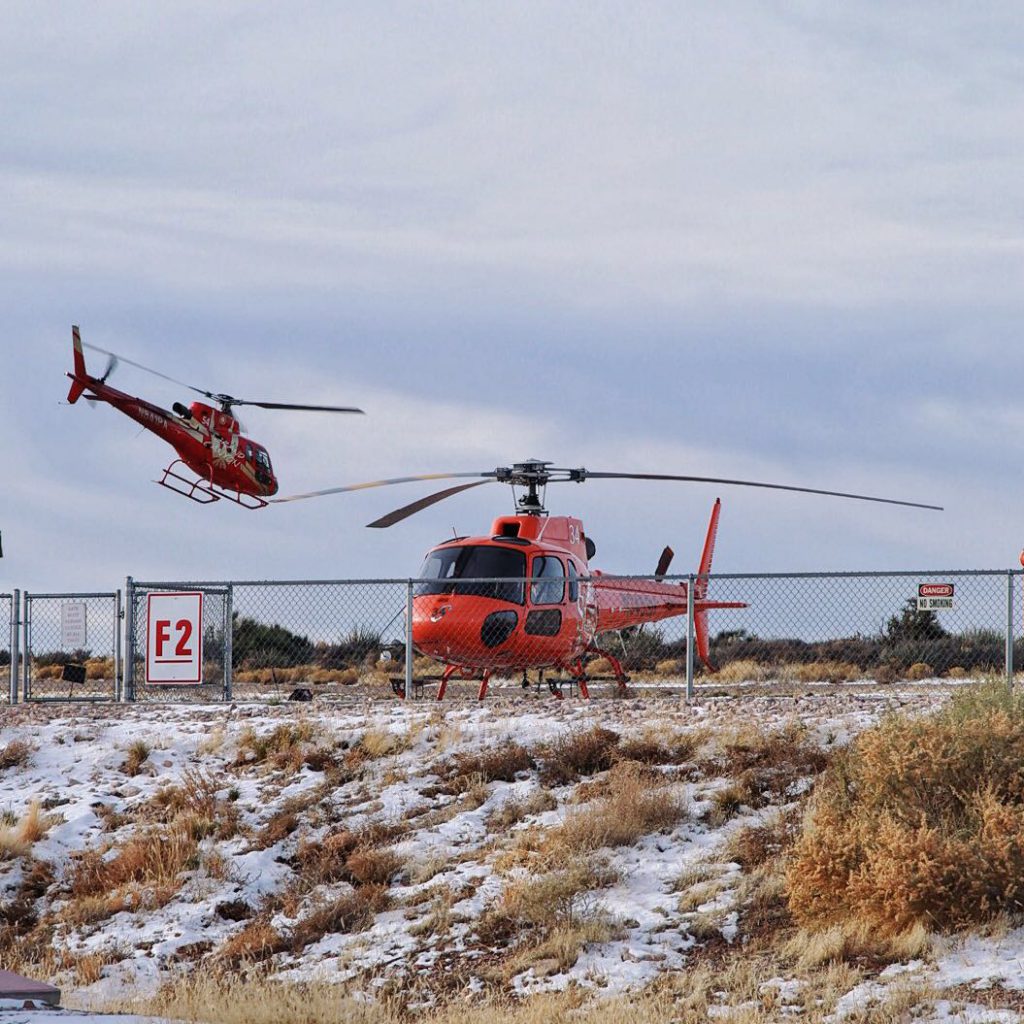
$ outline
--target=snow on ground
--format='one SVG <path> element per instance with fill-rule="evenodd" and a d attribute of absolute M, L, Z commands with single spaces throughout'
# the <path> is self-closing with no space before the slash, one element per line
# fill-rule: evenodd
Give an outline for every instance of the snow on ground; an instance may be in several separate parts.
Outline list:
<path fill-rule="evenodd" d="M 529 868 L 500 869 L 495 863 L 530 831 L 554 827 L 577 809 L 578 783 L 545 786 L 537 769 L 523 771 L 508 781 L 470 780 L 469 789 L 447 786 L 455 755 L 481 754 L 516 741 L 531 751 L 560 736 L 602 725 L 627 737 L 696 734 L 706 757 L 718 737 L 743 729 L 775 730 L 798 721 L 811 741 L 827 749 L 841 744 L 892 710 L 924 710 L 942 701 L 942 693 L 879 691 L 873 692 L 705 698 L 692 705 L 666 696 L 559 701 L 518 694 L 482 703 L 410 704 L 355 699 L 334 704 L 262 706 L 34 706 L 3 710 L 0 748 L 21 740 L 32 749 L 26 763 L 0 770 L 0 811 L 8 823 L 19 822 L 35 803 L 51 818 L 46 834 L 32 845 L 31 858 L 54 866 L 54 883 L 35 903 L 41 919 L 54 923 L 53 944 L 71 966 L 56 982 L 80 1004 L 154 989 L 167 974 L 214 957 L 262 916 L 277 936 L 294 936 L 315 911 L 354 891 L 352 879 L 330 877 L 296 889 L 299 849 L 323 848 L 340 832 L 384 828 L 383 848 L 395 858 L 395 869 L 385 881 L 387 899 L 359 927 L 329 927 L 302 946 L 285 940 L 270 962 L 281 979 L 336 981 L 371 994 L 402 977 L 418 984 L 441 968 L 469 993 L 493 982 L 495 964 L 512 964 L 508 948 L 490 948 L 476 932 L 482 916 L 494 909 L 510 880 L 529 876 Z M 741 869 L 722 855 L 730 834 L 773 810 L 744 810 L 717 827 L 706 817 L 716 791 L 731 781 L 697 769 L 694 763 L 661 767 L 666 783 L 689 810 L 672 828 L 594 855 L 615 879 L 593 894 L 594 905 L 615 926 L 605 941 L 587 942 L 572 966 L 532 963 L 506 977 L 508 991 L 527 993 L 581 985 L 612 993 L 643 987 L 665 971 L 684 969 L 699 950 L 694 921 L 711 917 L 725 944 L 743 944 L 743 934 L 732 900 Z M 206 779 L 219 802 L 238 817 L 229 835 L 205 834 L 165 903 L 141 883 L 123 908 L 111 913 L 73 913 L 68 887 L 82 851 L 100 851 L 107 862 L 153 822 L 162 792 Z M 839 1022 L 908 973 L 941 989 L 1024 988 L 1024 930 L 947 944 L 933 962 L 897 966 L 847 992 L 833 1016 Z M 306 730 L 300 749 L 330 751 L 336 774 L 314 759 L 279 760 L 254 752 L 254 740 L 286 725 Z M 696 909 L 681 910 L 677 881 L 697 864 L 715 864 L 717 891 Z M 0 861 L 0 901 L 11 902 L 26 879 L 30 858 L 10 855 Z M 934 1005 L 932 1021 L 1016 1019 L 961 1001 Z M 550 800 L 501 829 L 489 823 L 496 811 L 546 792 Z M 125 773 L 129 750 L 141 742 L 149 749 L 137 775 Z M 779 1005 L 796 1000 L 800 983 L 781 977 L 777 982 Z M 102 964 L 98 979 L 73 968 L 91 956 Z M 66 1019 L 46 1011 L 26 1018 L 35 1024 Z M 812 780 L 797 781 L 785 799 L 795 801 Z M 23 1019 L 0 1006 L 0 1024 Z"/>

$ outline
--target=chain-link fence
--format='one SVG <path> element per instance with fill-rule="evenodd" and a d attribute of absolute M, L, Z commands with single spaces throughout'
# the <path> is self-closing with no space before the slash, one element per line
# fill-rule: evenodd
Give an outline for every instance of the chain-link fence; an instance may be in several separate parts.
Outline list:
<path fill-rule="evenodd" d="M 25 594 L 23 609 L 22 691 L 25 700 L 116 700 L 119 694 L 121 638 L 120 617 L 120 592 L 104 593 Z"/>
<path fill-rule="evenodd" d="M 685 692 L 689 694 L 883 685 L 944 686 L 995 673 L 1011 677 L 1014 665 L 1024 666 L 1024 598 L 1020 571 L 614 577 L 578 577 L 554 559 L 534 564 L 535 577 L 439 578 L 416 580 L 183 583 L 129 583 L 125 690 L 129 699 L 190 700 L 258 699 L 357 694 L 363 697 L 472 695 L 537 689 L 558 694 Z M 172 685 L 146 683 L 146 610 L 148 596 L 168 591 L 202 592 L 202 684 Z"/>
<path fill-rule="evenodd" d="M 0 693 L 0 702 L 12 702 L 17 699 L 18 649 L 18 619 L 16 598 L 14 593 L 0 594 L 0 624 L 7 621 L 8 629 L 6 638 L 0 640 L 0 676 L 6 684 L 2 689 L 6 692 Z"/>

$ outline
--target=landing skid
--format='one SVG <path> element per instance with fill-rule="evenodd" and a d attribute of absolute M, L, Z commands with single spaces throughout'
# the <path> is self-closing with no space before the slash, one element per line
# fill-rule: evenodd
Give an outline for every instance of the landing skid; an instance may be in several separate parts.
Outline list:
<path fill-rule="evenodd" d="M 210 481 L 199 478 L 191 479 L 175 471 L 175 467 L 183 464 L 181 460 L 176 460 L 163 471 L 162 478 L 155 483 L 200 504 L 210 504 L 223 499 L 229 500 L 244 508 L 252 510 L 267 507 L 268 502 L 257 496 L 239 491 L 232 492 L 224 489 Z"/>

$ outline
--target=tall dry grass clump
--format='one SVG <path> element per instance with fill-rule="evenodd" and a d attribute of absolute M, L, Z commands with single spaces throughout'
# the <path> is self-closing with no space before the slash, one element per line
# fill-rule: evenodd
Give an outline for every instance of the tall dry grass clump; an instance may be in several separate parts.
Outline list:
<path fill-rule="evenodd" d="M 886 935 L 903 934 L 918 924 L 945 931 L 983 923 L 1002 913 L 1017 914 L 1024 911 L 1024 700 L 1007 692 L 1003 683 L 963 691 L 945 710 L 923 717 L 896 716 L 861 734 L 851 747 L 837 756 L 818 784 L 808 819 L 795 845 L 787 871 L 788 901 L 795 919 L 805 926 L 823 928 L 846 922 L 861 923 Z"/>
<path fill-rule="evenodd" d="M 522 851 L 539 854 L 541 864 L 557 864 L 569 857 L 603 848 L 633 845 L 644 835 L 670 830 L 688 814 L 688 807 L 685 800 L 668 779 L 633 762 L 620 762 L 614 766 L 602 788 L 606 795 L 573 811 L 556 827 L 521 834 L 519 845 Z"/>

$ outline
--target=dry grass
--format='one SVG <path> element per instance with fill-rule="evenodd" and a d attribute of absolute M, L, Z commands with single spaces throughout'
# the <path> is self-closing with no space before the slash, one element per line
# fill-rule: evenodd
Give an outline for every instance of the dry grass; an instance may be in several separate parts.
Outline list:
<path fill-rule="evenodd" d="M 183 883 L 182 873 L 199 865 L 197 841 L 188 828 L 177 825 L 166 829 L 155 829 L 138 833 L 116 850 L 115 856 L 108 858 L 102 851 L 90 850 L 80 854 L 71 869 L 68 884 L 70 899 L 65 915 L 69 921 L 97 920 L 122 910 L 163 907 L 172 899 Z"/>
<path fill-rule="evenodd" d="M 942 930 L 965 928 L 1024 908 L 1024 776 L 1019 769 L 1024 757 L 1024 698 L 1009 695 L 1004 685 L 995 684 L 958 693 L 951 705 L 937 714 L 919 717 L 897 716 L 861 734 L 849 750 L 842 753 L 817 787 L 812 813 L 795 847 L 788 874 L 789 902 L 797 921 L 820 930 L 838 924 L 863 925 L 885 936 L 902 935 L 919 923 Z"/>
<path fill-rule="evenodd" d="M 258 765 L 273 769 L 295 772 L 302 766 L 308 744 L 313 740 L 315 733 L 315 724 L 306 718 L 294 723 L 282 723 L 269 732 L 259 732 L 248 725 L 239 736 L 235 761 L 235 766 Z"/>
<path fill-rule="evenodd" d="M 829 660 L 788 664 L 780 667 L 778 673 L 779 680 L 785 682 L 810 683 L 820 682 L 831 683 L 842 683 L 862 678 L 865 674 L 856 664 L 840 661 Z"/>
<path fill-rule="evenodd" d="M 456 754 L 443 768 L 444 774 L 450 779 L 475 777 L 486 782 L 502 781 L 513 782 L 519 773 L 531 771 L 535 766 L 535 761 L 527 749 L 517 742 L 508 737 L 483 750 Z"/>
<path fill-rule="evenodd" d="M 11 740 L 0 751 L 0 771 L 12 768 L 23 768 L 27 766 L 30 760 L 32 748 L 25 742 L 21 740 Z"/>
<path fill-rule="evenodd" d="M 554 810 L 558 805 L 557 801 L 547 790 L 537 790 L 525 797 L 509 799 L 488 817 L 486 825 L 490 832 L 502 832 L 526 818 Z"/>
<path fill-rule="evenodd" d="M 785 942 L 782 949 L 783 955 L 794 961 L 798 970 L 807 970 L 828 963 L 852 962 L 868 960 L 881 962 L 905 961 L 922 957 L 931 949 L 932 937 L 923 924 L 917 923 L 903 933 L 887 936 L 861 922 L 848 921 L 820 930 L 800 930 Z"/>
<path fill-rule="evenodd" d="M 386 884 L 402 866 L 402 861 L 386 844 L 405 834 L 409 828 L 408 822 L 375 822 L 358 830 L 341 829 L 322 838 L 300 842 L 295 855 L 296 884 L 304 891 L 310 891 L 320 885 L 343 881 L 356 885 Z"/>
<path fill-rule="evenodd" d="M 794 841 L 799 825 L 798 815 L 794 809 L 790 811 L 777 811 L 759 824 L 745 826 L 734 832 L 726 843 L 725 856 L 738 864 L 746 871 L 762 865 L 783 853 Z"/>
<path fill-rule="evenodd" d="M 709 732 L 704 729 L 694 729 L 686 731 L 680 731 L 669 729 L 663 726 L 649 725 L 637 736 L 622 738 L 617 749 L 617 757 L 623 760 L 631 760 L 650 765 L 679 765 L 689 763 L 708 738 Z"/>
<path fill-rule="evenodd" d="M 183 774 L 179 783 L 163 787 L 155 793 L 141 815 L 140 820 L 174 825 L 189 831 L 197 841 L 211 835 L 222 840 L 230 838 L 238 832 L 240 812 L 230 797 L 220 797 L 220 785 L 211 775 L 189 768 Z"/>
<path fill-rule="evenodd" d="M 772 666 L 748 659 L 740 659 L 727 663 L 717 670 L 712 677 L 714 681 L 726 684 L 735 684 L 747 682 L 763 682 L 773 677 Z"/>
<path fill-rule="evenodd" d="M 619 741 L 619 734 L 598 725 L 586 730 L 571 730 L 540 746 L 538 752 L 543 762 L 541 780 L 546 786 L 557 786 L 575 782 L 582 776 L 587 776 L 610 769 L 616 758 L 616 751 Z"/>
<path fill-rule="evenodd" d="M 688 813 L 685 802 L 663 776 L 649 774 L 633 762 L 620 762 L 609 774 L 606 786 L 607 795 L 571 813 L 558 825 L 548 829 L 529 829 L 522 833 L 510 851 L 498 858 L 495 866 L 510 866 L 533 859 L 539 859 L 540 864 L 554 866 L 577 854 L 606 847 L 632 845 L 643 835 L 672 828 Z"/>
<path fill-rule="evenodd" d="M 723 775 L 732 779 L 729 784 L 715 791 L 712 797 L 712 807 L 707 816 L 709 823 L 717 826 L 726 821 L 742 808 L 758 809 L 772 802 L 784 801 L 801 780 L 820 774 L 829 762 L 829 755 L 809 739 L 805 728 L 797 722 L 777 730 L 763 732 L 751 727 L 726 735 L 719 740 L 720 750 L 717 756 L 704 762 L 701 767 L 709 774 Z"/>
<path fill-rule="evenodd" d="M 367 758 L 373 760 L 401 753 L 410 748 L 411 742 L 408 735 L 396 733 L 385 729 L 371 728 L 366 731 L 359 741 L 356 749 Z"/>
<path fill-rule="evenodd" d="M 121 771 L 128 776 L 136 776 L 140 771 L 142 766 L 150 756 L 151 749 L 148 743 L 141 739 L 133 742 L 129 745 L 126 758 L 121 767 Z"/>
<path fill-rule="evenodd" d="M 318 941 L 328 934 L 342 934 L 364 930 L 372 924 L 376 913 L 383 911 L 390 904 L 385 886 L 370 884 L 343 894 L 326 903 L 316 907 L 296 924 L 287 939 L 292 953 L 300 953 L 308 946 Z"/>
<path fill-rule="evenodd" d="M 29 856 L 35 843 L 44 837 L 52 826 L 62 820 L 59 816 L 44 814 L 39 801 L 33 801 L 22 815 L 12 823 L 0 824 L 0 860 L 21 858 Z"/>
<path fill-rule="evenodd" d="M 123 995 L 103 1009 L 156 1015 L 198 1024 L 405 1024 L 414 1018 L 424 1024 L 556 1024 L 584 1021 L 596 1024 L 704 1024 L 713 1019 L 735 1024 L 774 1024 L 793 1015 L 806 1024 L 823 1024 L 834 1011 L 838 999 L 861 980 L 858 972 L 846 965 L 828 967 L 806 978 L 799 992 L 784 998 L 779 991 L 779 962 L 773 958 L 747 956 L 720 963 L 694 964 L 646 990 L 608 998 L 572 986 L 561 992 L 512 999 L 482 997 L 473 1002 L 458 997 L 423 1010 L 425 990 L 420 985 L 394 985 L 388 995 L 371 1001 L 348 996 L 331 982 L 281 983 L 258 973 L 198 972 L 173 978 L 153 997 L 134 1001 Z M 925 987 L 908 984 L 894 987 L 880 1003 L 859 1009 L 849 1020 L 858 1024 L 894 1024 L 919 1017 L 915 1010 L 929 1004 L 937 993 Z M 553 935 L 544 946 L 528 951 L 520 962 L 547 974 L 566 969 L 587 941 L 605 941 L 608 931 L 597 926 L 587 934 Z M 414 1015 L 409 1006 L 418 1002 L 421 1007 Z"/>

